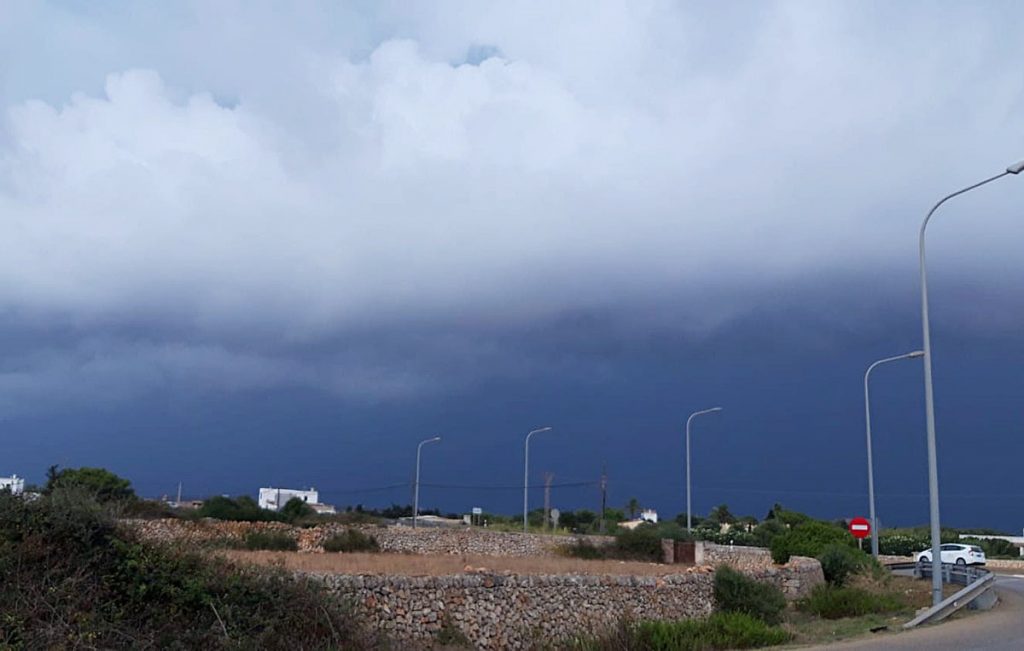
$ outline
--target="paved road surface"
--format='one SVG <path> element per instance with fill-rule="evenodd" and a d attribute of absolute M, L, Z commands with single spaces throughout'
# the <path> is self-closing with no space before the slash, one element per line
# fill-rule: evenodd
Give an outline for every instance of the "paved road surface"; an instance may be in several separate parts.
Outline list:
<path fill-rule="evenodd" d="M 960 620 L 954 620 L 895 635 L 878 635 L 844 643 L 839 643 L 817 648 L 823 649 L 854 650 L 879 649 L 885 651 L 981 651 L 1021 651 L 1024 647 L 1024 576 L 998 575 L 995 583 L 1000 602 L 991 611 L 973 614 Z"/>

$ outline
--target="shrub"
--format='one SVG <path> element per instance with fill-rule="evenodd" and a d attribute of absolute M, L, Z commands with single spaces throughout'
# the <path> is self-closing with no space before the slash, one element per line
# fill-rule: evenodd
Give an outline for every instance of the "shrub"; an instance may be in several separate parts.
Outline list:
<path fill-rule="evenodd" d="M 0 493 L 0 571 L 5 587 L 0 592 L 0 613 L 4 613 L 0 636 L 0 648 L 51 649 L 80 648 L 252 649 L 294 648 L 297 639 L 305 649 L 373 648 L 350 619 L 343 603 L 313 582 L 267 568 L 237 568 L 225 562 L 139 542 L 130 531 L 119 529 L 88 491 L 57 489 L 32 502 Z"/>
<path fill-rule="evenodd" d="M 294 522 L 303 518 L 308 518 L 316 515 L 315 510 L 305 502 L 297 497 L 291 497 L 279 511 L 281 517 L 288 522 Z"/>
<path fill-rule="evenodd" d="M 86 467 L 71 469 L 58 470 L 58 466 L 51 466 L 48 471 L 48 477 L 45 492 L 49 493 L 57 489 L 68 489 L 77 488 L 88 493 L 98 502 L 103 503 L 136 500 L 136 495 L 129 480 L 120 477 L 106 469 Z"/>
<path fill-rule="evenodd" d="M 786 532 L 788 528 L 778 519 L 764 520 L 761 524 L 757 525 L 751 533 L 756 546 L 770 548 L 773 538 Z"/>
<path fill-rule="evenodd" d="M 442 621 L 441 627 L 436 634 L 436 640 L 438 644 L 445 648 L 455 647 L 466 648 L 473 646 L 466 636 L 461 629 L 457 627 L 449 616 L 445 616 Z"/>
<path fill-rule="evenodd" d="M 368 535 L 358 530 L 349 528 L 343 533 L 335 534 L 324 542 L 323 547 L 326 552 L 375 552 L 379 551 L 379 546 L 377 540 L 372 535 Z"/>
<path fill-rule="evenodd" d="M 244 547 L 249 550 L 295 551 L 298 549 L 296 540 L 289 535 L 283 532 L 261 532 L 255 531 L 247 534 L 244 540 Z"/>
<path fill-rule="evenodd" d="M 633 529 L 622 529 L 616 534 L 615 555 L 618 558 L 652 561 L 656 562 L 662 559 L 661 539 L 655 526 L 651 525 L 640 525 Z"/>
<path fill-rule="evenodd" d="M 674 622 L 660 621 L 643 622 L 635 628 L 635 643 L 638 648 L 654 651 L 680 651 L 710 649 L 732 649 L 753 648 L 783 644 L 790 640 L 790 635 L 782 629 L 769 626 L 757 619 L 741 613 L 716 613 L 706 620 L 686 620 Z"/>
<path fill-rule="evenodd" d="M 714 578 L 714 594 L 717 610 L 729 613 L 743 613 L 759 619 L 770 625 L 779 623 L 786 604 L 783 592 L 773 585 L 756 581 L 729 567 L 724 565 L 717 568 Z"/>
<path fill-rule="evenodd" d="M 879 550 L 881 554 L 903 556 L 911 556 L 914 554 L 930 547 L 930 541 L 927 535 L 920 536 L 901 533 L 897 533 L 887 534 L 883 533 L 879 538 Z"/>
<path fill-rule="evenodd" d="M 868 556 L 863 552 L 846 545 L 830 544 L 824 548 L 818 559 L 821 564 L 825 579 L 830 584 L 836 586 L 842 586 L 851 575 L 860 572 L 867 566 Z"/>
<path fill-rule="evenodd" d="M 876 613 L 898 612 L 904 608 L 903 602 L 895 595 L 883 593 L 877 594 L 853 587 L 840 587 L 832 585 L 819 585 L 814 588 L 810 596 L 796 604 L 799 610 L 814 614 L 825 619 L 838 619 L 846 617 L 853 617 Z"/>
<path fill-rule="evenodd" d="M 848 532 L 834 525 L 816 521 L 810 521 L 799 525 L 777 536 L 772 540 L 771 547 L 772 558 L 775 563 L 784 564 L 794 555 L 810 557 L 814 558 L 820 555 L 827 546 L 833 544 L 852 546 L 853 539 Z"/>
<path fill-rule="evenodd" d="M 578 537 L 570 544 L 561 549 L 566 555 L 587 560 L 596 560 L 606 558 L 606 550 L 596 546 L 584 538 Z"/>
<path fill-rule="evenodd" d="M 258 503 L 249 496 L 241 496 L 234 499 L 221 496 L 216 496 L 205 500 L 197 513 L 197 517 L 233 521 L 279 521 L 283 519 L 279 514 L 259 507 Z"/>
<path fill-rule="evenodd" d="M 1006 540 L 998 539 L 966 538 L 958 541 L 963 544 L 973 544 L 981 547 L 985 553 L 987 557 L 994 558 L 1002 557 L 1007 558 L 1017 558 L 1020 556 L 1018 548 L 1012 543 Z"/>

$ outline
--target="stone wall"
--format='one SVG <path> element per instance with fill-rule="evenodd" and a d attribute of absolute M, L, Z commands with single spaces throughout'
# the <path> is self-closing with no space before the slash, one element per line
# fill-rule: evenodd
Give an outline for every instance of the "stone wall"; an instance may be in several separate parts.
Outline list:
<path fill-rule="evenodd" d="M 679 573 L 654 577 L 574 575 L 510 575 L 482 574 L 428 577 L 313 575 L 331 590 L 350 600 L 362 620 L 402 644 L 430 644 L 445 626 L 456 628 L 477 649 L 529 649 L 542 641 L 550 646 L 579 636 L 592 636 L 616 626 L 623 618 L 635 620 L 671 620 L 708 616 L 714 609 L 712 566 L 688 568 Z M 806 596 L 814 586 L 824 582 L 820 565 L 813 559 L 795 558 L 785 566 L 770 566 L 746 573 L 754 578 L 778 586 L 790 600 Z"/>
<path fill-rule="evenodd" d="M 193 521 L 174 519 L 156 520 L 129 520 L 124 522 L 135 529 L 144 539 L 160 542 L 181 542 L 191 545 L 202 545 L 223 542 L 241 542 L 249 532 L 273 531 L 285 533 L 296 539 L 300 552 L 321 552 L 324 541 L 348 528 L 358 529 L 374 537 L 383 552 L 454 555 L 477 555 L 519 557 L 554 557 L 560 555 L 560 548 L 573 542 L 573 537 L 500 532 L 479 528 L 450 529 L 428 528 L 414 529 L 402 526 L 393 526 L 325 524 L 310 528 L 298 528 L 281 522 L 239 522 L 208 520 Z M 587 541 L 595 545 L 610 544 L 615 538 L 603 536 L 588 536 Z"/>
<path fill-rule="evenodd" d="M 725 545 L 703 542 L 703 559 L 698 555 L 698 564 L 705 564 L 715 566 L 722 564 L 726 564 L 743 571 L 764 569 L 772 566 L 773 562 L 769 550 L 763 548 Z"/>
<path fill-rule="evenodd" d="M 426 646 L 436 639 L 443 626 L 453 627 L 462 633 L 473 647 L 480 649 L 527 649 L 540 643 L 556 647 L 574 637 L 595 635 L 614 626 L 624 617 L 640 620 L 704 617 L 711 613 L 713 605 L 712 573 L 698 569 L 675 575 L 655 577 L 557 575 L 553 576 L 496 575 L 492 574 L 422 577 L 322 575 L 317 577 L 331 590 L 351 600 L 361 620 L 375 627 L 404 648 L 418 643 Z"/>

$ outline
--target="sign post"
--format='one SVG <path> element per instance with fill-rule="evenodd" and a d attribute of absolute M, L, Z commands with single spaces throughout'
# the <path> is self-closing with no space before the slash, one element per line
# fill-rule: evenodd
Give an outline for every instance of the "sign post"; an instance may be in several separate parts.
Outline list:
<path fill-rule="evenodd" d="M 869 521 L 862 517 L 856 517 L 851 519 L 848 526 L 850 532 L 858 541 L 858 545 L 862 550 L 863 539 L 871 535 L 871 525 Z"/>

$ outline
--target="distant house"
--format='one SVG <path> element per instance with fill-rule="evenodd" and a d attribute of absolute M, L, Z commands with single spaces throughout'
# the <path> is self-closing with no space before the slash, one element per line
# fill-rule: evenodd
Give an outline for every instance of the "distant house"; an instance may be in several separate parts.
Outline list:
<path fill-rule="evenodd" d="M 10 477 L 0 477 L 0 491 L 4 490 L 8 490 L 15 495 L 21 495 L 24 491 L 24 479 L 19 477 L 15 474 Z"/>
<path fill-rule="evenodd" d="M 656 511 L 652 509 L 644 509 L 640 514 L 639 518 L 618 523 L 618 527 L 632 530 L 643 524 L 657 524 L 658 520 L 658 515 Z"/>
<path fill-rule="evenodd" d="M 271 487 L 267 488 L 260 487 L 259 492 L 258 503 L 261 508 L 279 512 L 291 499 L 296 498 L 307 504 L 319 514 L 333 514 L 337 511 L 333 506 L 320 503 L 318 491 L 312 487 L 308 490 L 280 488 Z"/>

